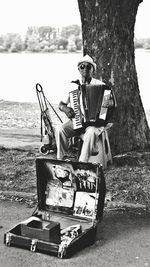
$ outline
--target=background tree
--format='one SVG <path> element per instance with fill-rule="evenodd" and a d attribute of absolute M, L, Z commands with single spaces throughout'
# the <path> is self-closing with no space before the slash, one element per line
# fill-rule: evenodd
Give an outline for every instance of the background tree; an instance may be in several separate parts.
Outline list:
<path fill-rule="evenodd" d="M 9 52 L 21 52 L 23 50 L 24 46 L 23 42 L 20 35 L 18 34 L 16 34 L 16 36 L 11 44 L 11 46 L 9 50 Z"/>
<path fill-rule="evenodd" d="M 50 41 L 55 39 L 56 37 L 56 29 L 50 26 L 40 26 L 42 27 L 38 27 L 37 29 L 39 36 L 40 40 L 46 40 L 50 42 Z"/>
<path fill-rule="evenodd" d="M 80 36 L 76 36 L 78 37 L 75 37 L 75 41 L 76 47 L 77 50 L 81 50 L 82 48 L 82 38 Z"/>
<path fill-rule="evenodd" d="M 32 35 L 26 39 L 26 46 L 28 51 L 33 52 L 39 52 L 41 49 L 39 40 L 36 35 Z"/>
<path fill-rule="evenodd" d="M 20 35 L 17 33 L 8 33 L 2 37 L 1 38 L 1 45 L 3 46 L 4 50 L 5 51 L 14 52 L 18 52 L 22 51 L 23 47 L 23 42 Z"/>
<path fill-rule="evenodd" d="M 145 114 L 140 95 L 135 65 L 134 42 L 134 29 L 136 16 L 139 4 L 143 0 L 107 0 L 103 1 L 99 0 L 78 0 L 79 9 L 81 17 L 83 44 L 83 53 L 91 55 L 97 64 L 97 72 L 96 77 L 98 78 L 102 77 L 103 81 L 111 85 L 115 92 L 117 100 L 117 107 L 114 118 L 116 119 L 110 136 L 111 146 L 114 154 L 139 149 L 143 149 L 148 147 L 149 141 L 149 130 Z"/>
<path fill-rule="evenodd" d="M 66 38 L 61 38 L 61 37 L 57 39 L 57 45 L 58 49 L 65 49 L 63 50 L 67 49 L 68 41 Z"/>
<path fill-rule="evenodd" d="M 81 34 L 81 29 L 79 25 L 68 25 L 70 26 L 62 27 L 61 34 L 62 37 L 68 39 L 71 35 L 78 36 Z"/>
<path fill-rule="evenodd" d="M 76 36 L 72 35 L 68 38 L 68 47 L 67 45 L 68 51 L 72 52 L 76 52 L 77 48 L 76 47 L 75 41 L 75 37 Z"/>

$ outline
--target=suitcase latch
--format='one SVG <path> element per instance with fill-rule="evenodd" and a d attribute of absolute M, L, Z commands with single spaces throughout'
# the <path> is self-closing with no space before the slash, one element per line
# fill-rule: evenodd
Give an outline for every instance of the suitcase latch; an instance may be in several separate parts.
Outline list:
<path fill-rule="evenodd" d="M 32 239 L 30 249 L 30 251 L 35 252 L 36 250 L 37 243 L 37 239 Z"/>
<path fill-rule="evenodd" d="M 11 235 L 12 234 L 8 233 L 6 235 L 6 245 L 9 246 L 10 246 L 11 242 Z"/>
<path fill-rule="evenodd" d="M 58 254 L 58 258 L 61 258 L 65 257 L 66 253 L 67 244 L 66 243 L 62 243 L 59 245 Z"/>

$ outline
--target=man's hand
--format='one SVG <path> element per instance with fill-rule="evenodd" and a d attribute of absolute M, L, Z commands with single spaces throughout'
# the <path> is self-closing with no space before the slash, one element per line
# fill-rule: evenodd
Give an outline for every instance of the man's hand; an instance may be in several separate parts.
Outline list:
<path fill-rule="evenodd" d="M 66 115 L 69 119 L 71 119 L 75 117 L 75 113 L 73 109 L 71 107 L 63 106 L 62 110 Z"/>
<path fill-rule="evenodd" d="M 112 99 L 105 99 L 102 105 L 103 108 L 113 107 L 114 103 Z"/>

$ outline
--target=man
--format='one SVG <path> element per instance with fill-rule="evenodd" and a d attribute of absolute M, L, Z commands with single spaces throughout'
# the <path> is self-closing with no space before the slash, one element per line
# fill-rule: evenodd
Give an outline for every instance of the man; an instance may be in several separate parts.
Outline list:
<path fill-rule="evenodd" d="M 57 156 L 57 159 L 63 159 L 63 157 L 68 154 L 67 153 L 69 146 L 69 139 L 75 136 L 80 136 L 82 133 L 82 138 L 83 142 L 81 152 L 79 159 L 79 161 L 86 162 L 88 162 L 90 156 L 92 155 L 96 155 L 98 152 L 97 141 L 99 137 L 99 136 L 102 132 L 104 130 L 105 122 L 102 121 L 101 125 L 95 125 L 84 127 L 81 129 L 74 130 L 73 128 L 73 124 L 72 120 L 75 116 L 74 110 L 69 106 L 70 104 L 70 99 L 68 96 L 68 98 L 65 102 L 61 101 L 59 105 L 59 109 L 63 112 L 65 113 L 69 120 L 65 123 L 58 127 L 56 131 Z M 88 84 L 93 85 L 103 85 L 105 84 L 101 81 L 97 79 L 93 78 L 93 74 L 96 69 L 96 65 L 91 57 L 87 55 L 86 55 L 80 59 L 78 63 L 78 68 L 80 75 L 81 76 L 79 80 L 72 82 L 71 85 L 70 91 L 76 90 L 76 89 L 80 90 L 79 84 L 80 85 L 84 84 L 86 85 Z M 113 105 L 112 101 L 109 103 L 108 99 L 105 104 L 107 107 Z"/>

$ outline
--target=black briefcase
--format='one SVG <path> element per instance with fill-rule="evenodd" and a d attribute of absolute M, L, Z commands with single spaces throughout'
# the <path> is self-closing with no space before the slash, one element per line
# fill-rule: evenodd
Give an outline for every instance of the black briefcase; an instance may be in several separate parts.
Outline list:
<path fill-rule="evenodd" d="M 4 235 L 4 243 L 8 246 L 20 247 L 31 251 L 45 253 L 55 255 L 61 258 L 70 257 L 73 253 L 94 243 L 96 237 L 97 227 L 98 223 L 101 221 L 103 214 L 105 191 L 105 181 L 101 165 L 96 164 L 79 162 L 63 161 L 40 157 L 36 159 L 37 188 L 38 200 L 38 206 L 36 212 L 29 218 L 21 222 Z"/>

